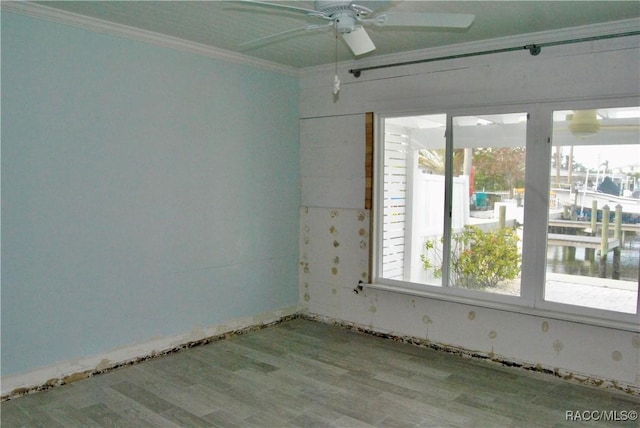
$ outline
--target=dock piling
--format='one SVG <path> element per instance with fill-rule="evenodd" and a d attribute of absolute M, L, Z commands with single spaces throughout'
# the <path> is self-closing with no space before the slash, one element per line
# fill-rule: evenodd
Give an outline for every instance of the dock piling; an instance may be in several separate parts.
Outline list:
<path fill-rule="evenodd" d="M 606 270 L 608 247 L 609 223 L 610 208 L 607 204 L 602 207 L 602 220 L 601 241 L 599 259 L 599 278 L 606 278 Z"/>
<path fill-rule="evenodd" d="M 593 199 L 592 202 L 590 221 L 591 227 L 591 231 L 590 236 L 596 236 L 597 232 L 597 207 L 598 203 L 596 199 Z M 585 250 L 585 260 L 593 261 L 595 258 L 595 250 L 589 248 Z"/>
<path fill-rule="evenodd" d="M 620 245 L 613 249 L 612 278 L 615 279 L 620 279 L 620 266 L 621 246 L 623 245 L 622 234 L 622 207 L 619 203 L 615 208 L 614 227 L 614 238 L 620 241 Z"/>

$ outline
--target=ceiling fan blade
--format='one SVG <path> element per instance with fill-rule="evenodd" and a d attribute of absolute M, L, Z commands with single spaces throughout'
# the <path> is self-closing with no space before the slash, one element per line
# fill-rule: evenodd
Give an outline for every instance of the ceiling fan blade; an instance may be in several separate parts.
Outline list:
<path fill-rule="evenodd" d="M 249 49 L 263 45 L 275 40 L 294 33 L 305 31 L 311 31 L 325 28 L 329 28 L 334 25 L 330 22 L 329 24 L 319 25 L 308 25 L 303 27 L 299 27 L 273 34 L 263 37 L 245 42 L 238 45 L 240 47 L 244 49 Z"/>
<path fill-rule="evenodd" d="M 349 33 L 343 33 L 342 36 L 344 40 L 351 50 L 354 55 L 358 56 L 375 50 L 375 46 L 367 33 L 362 26 L 356 26 L 354 30 Z"/>
<path fill-rule="evenodd" d="M 376 24 L 382 26 L 400 26 L 423 27 L 452 28 L 468 28 L 473 22 L 476 16 L 469 14 L 435 13 L 413 13 L 389 12 L 378 15 L 374 18 Z"/>

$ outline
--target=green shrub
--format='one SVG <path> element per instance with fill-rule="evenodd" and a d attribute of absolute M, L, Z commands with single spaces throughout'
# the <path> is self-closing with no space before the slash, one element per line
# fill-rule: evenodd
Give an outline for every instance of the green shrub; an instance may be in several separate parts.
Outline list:
<path fill-rule="evenodd" d="M 520 271 L 521 258 L 517 245 L 519 239 L 515 230 L 511 228 L 507 228 L 486 232 L 475 226 L 466 225 L 462 232 L 453 234 L 450 262 L 450 280 L 452 286 L 471 288 L 494 288 L 500 285 L 505 281 L 515 279 Z M 428 240 L 425 245 L 426 253 L 420 256 L 425 270 L 433 270 L 434 274 L 438 278 L 442 276 L 442 260 L 441 251 L 434 240 Z M 437 265 L 433 264 L 432 259 L 437 260 Z"/>

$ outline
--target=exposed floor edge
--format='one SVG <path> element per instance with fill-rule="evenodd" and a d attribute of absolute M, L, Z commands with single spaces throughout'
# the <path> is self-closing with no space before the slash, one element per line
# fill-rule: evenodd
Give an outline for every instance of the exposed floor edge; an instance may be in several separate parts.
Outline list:
<path fill-rule="evenodd" d="M 619 382 L 612 380 L 600 379 L 589 375 L 579 374 L 556 368 L 546 368 L 539 365 L 511 360 L 504 357 L 477 352 L 458 347 L 432 342 L 428 340 L 410 336 L 404 336 L 376 331 L 358 324 L 302 311 L 298 311 L 273 320 L 247 326 L 234 330 L 183 343 L 177 346 L 147 355 L 128 360 L 115 363 L 107 367 L 102 367 L 80 372 L 76 372 L 60 378 L 53 378 L 38 386 L 16 388 L 9 393 L 0 397 L 0 401 L 11 400 L 29 394 L 50 389 L 111 371 L 121 367 L 129 366 L 184 350 L 240 335 L 264 329 L 294 319 L 302 319 L 336 326 L 360 333 L 448 353 L 453 355 L 480 360 L 509 367 L 543 374 L 559 378 L 572 383 L 620 392 L 634 396 L 640 396 L 640 386 Z"/>
<path fill-rule="evenodd" d="M 235 322 L 236 327 L 214 334 L 191 340 L 186 340 L 158 351 L 154 350 L 132 358 L 128 358 L 106 364 L 102 361 L 109 361 L 104 359 L 98 364 L 88 370 L 75 371 L 45 380 L 47 377 L 38 376 L 42 381 L 23 382 L 28 385 L 12 388 L 7 388 L 11 391 L 0 395 L 0 401 L 9 400 L 33 393 L 68 384 L 97 375 L 109 372 L 118 368 L 132 365 L 213 342 L 263 329 L 290 320 L 298 318 L 301 314 L 297 309 L 292 311 L 285 308 L 250 318 L 255 322 L 242 326 L 243 321 Z M 29 373 L 22 375 L 18 375 L 13 377 L 27 377 Z M 231 322 L 220 326 L 235 324 Z M 89 360 L 96 360 L 95 356 Z"/>
<path fill-rule="evenodd" d="M 427 348 L 459 356 L 488 362 L 531 372 L 540 373 L 558 378 L 571 383 L 609 390 L 640 397 L 640 385 L 630 384 L 607 379 L 603 379 L 580 373 L 575 373 L 562 369 L 545 367 L 539 364 L 512 360 L 506 357 L 474 351 L 459 347 L 434 342 L 411 336 L 400 336 L 396 334 L 380 332 L 358 324 L 320 315 L 307 313 L 303 311 L 296 317 L 308 320 L 341 327 L 354 331 L 399 342 Z"/>

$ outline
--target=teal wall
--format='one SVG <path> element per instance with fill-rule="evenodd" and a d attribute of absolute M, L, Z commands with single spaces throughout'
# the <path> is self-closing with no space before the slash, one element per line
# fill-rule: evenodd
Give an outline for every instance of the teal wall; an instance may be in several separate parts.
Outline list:
<path fill-rule="evenodd" d="M 298 78 L 9 13 L 2 13 L 2 40 L 2 287 L 1 291 L 2 375 L 15 374 L 62 361 L 93 355 L 158 337 L 174 335 L 298 303 L 297 280 L 299 187 L 298 134 Z"/>

